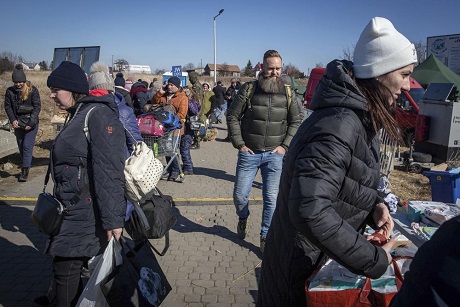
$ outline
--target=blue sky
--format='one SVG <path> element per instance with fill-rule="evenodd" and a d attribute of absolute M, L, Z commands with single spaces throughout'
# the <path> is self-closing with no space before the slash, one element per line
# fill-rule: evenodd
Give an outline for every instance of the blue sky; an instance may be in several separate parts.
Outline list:
<path fill-rule="evenodd" d="M 460 0 L 379 1 L 367 0 L 351 0 L 347 1 L 325 0 L 314 1 L 266 0 L 259 1 L 243 0 L 224 1 L 220 0 L 178 0 L 162 1 L 148 0 L 128 1 L 78 0 L 72 1 L 52 0 L 46 1 L 23 0 L 2 2 L 0 23 L 0 52 L 6 51 L 21 56 L 27 61 L 38 62 L 43 60 L 51 63 L 55 47 L 101 46 L 100 60 L 111 66 L 112 59 L 126 59 L 130 64 L 149 65 L 154 70 L 160 67 L 170 71 L 171 66 L 192 63 L 197 67 L 214 62 L 213 17 L 222 9 L 226 10 L 217 19 L 217 63 L 237 64 L 242 69 L 250 59 L 253 65 L 262 60 L 263 53 L 269 49 L 279 50 L 285 64 L 292 64 L 305 73 L 317 63 L 326 64 L 330 61 L 343 55 L 343 49 L 355 45 L 362 30 L 372 17 L 379 16 L 389 18 L 398 30 L 413 42 L 426 42 L 426 37 L 460 33 Z"/>

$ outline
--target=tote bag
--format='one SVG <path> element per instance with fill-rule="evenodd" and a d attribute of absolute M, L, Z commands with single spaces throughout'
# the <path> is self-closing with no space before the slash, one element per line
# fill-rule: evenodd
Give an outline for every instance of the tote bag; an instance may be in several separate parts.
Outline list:
<path fill-rule="evenodd" d="M 139 142 L 135 144 L 132 154 L 125 162 L 124 175 L 125 173 L 125 195 L 127 199 L 134 203 L 141 203 L 148 199 L 154 192 L 156 186 L 160 179 L 163 172 L 163 166 L 160 160 L 154 157 L 154 152 L 143 142 Z"/>

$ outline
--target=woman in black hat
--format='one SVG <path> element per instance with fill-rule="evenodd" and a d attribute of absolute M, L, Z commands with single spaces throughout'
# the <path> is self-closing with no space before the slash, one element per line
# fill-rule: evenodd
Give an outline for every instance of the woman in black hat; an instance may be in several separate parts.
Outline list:
<path fill-rule="evenodd" d="M 8 88 L 5 95 L 5 101 L 4 105 L 6 113 L 13 127 L 20 153 L 22 166 L 18 181 L 23 182 L 27 181 L 29 171 L 32 161 L 33 148 L 38 130 L 39 115 L 41 107 L 39 92 L 36 87 L 31 84 L 31 82 L 26 80 L 26 76 L 23 70 L 22 64 L 17 64 L 14 69 L 12 74 L 12 78 L 14 85 Z"/>
<path fill-rule="evenodd" d="M 51 153 L 51 172 L 54 183 L 54 195 L 68 209 L 58 234 L 50 237 L 45 252 L 53 256 L 53 268 L 57 306 L 74 306 L 78 300 L 81 269 L 91 257 L 103 252 L 112 236 L 117 240 L 121 237 L 126 209 L 126 202 L 124 196 L 124 162 L 126 158 L 124 129 L 118 118 L 118 111 L 112 95 L 97 96 L 88 96 L 89 88 L 85 73 L 78 65 L 64 60 L 48 77 L 47 84 L 51 91 L 50 97 L 56 102 L 60 109 L 66 110 L 69 114 L 64 126 L 54 141 Z M 89 137 L 83 132 L 84 127 L 88 127 Z"/>

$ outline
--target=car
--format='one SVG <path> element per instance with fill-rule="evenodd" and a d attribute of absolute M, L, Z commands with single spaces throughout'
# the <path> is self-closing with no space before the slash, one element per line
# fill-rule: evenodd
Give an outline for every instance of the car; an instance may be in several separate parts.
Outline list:
<path fill-rule="evenodd" d="M 401 95 L 399 96 L 396 107 L 396 120 L 402 132 L 405 144 L 409 147 L 412 143 L 414 139 L 415 135 L 415 131 L 417 119 L 419 111 L 418 103 L 423 96 L 425 92 L 424 88 L 417 82 L 414 78 L 410 77 L 410 83 L 411 89 L 408 91 L 403 91 Z"/>

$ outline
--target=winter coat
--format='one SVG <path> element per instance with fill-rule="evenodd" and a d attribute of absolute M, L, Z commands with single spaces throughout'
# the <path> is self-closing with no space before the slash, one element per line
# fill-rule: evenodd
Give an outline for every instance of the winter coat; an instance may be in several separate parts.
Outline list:
<path fill-rule="evenodd" d="M 236 86 L 237 87 L 230 86 L 226 91 L 224 97 L 226 100 L 228 104 L 232 104 L 231 103 L 236 97 L 241 86 L 240 82 L 238 82 Z"/>
<path fill-rule="evenodd" d="M 251 98 L 249 81 L 243 85 L 227 111 L 227 122 L 229 134 L 234 147 L 239 148 L 244 145 L 252 150 L 267 151 L 272 150 L 279 146 L 281 146 L 287 149 L 301 122 L 300 111 L 296 104 L 292 102 L 288 109 L 288 106 L 285 88 L 279 93 L 271 94 L 263 92 L 261 88 L 257 85 L 257 81 L 252 81 L 253 93 Z M 286 78 L 285 82 L 290 85 L 290 80 Z"/>
<path fill-rule="evenodd" d="M 460 244 L 457 242 L 460 235 L 460 216 L 456 216 L 443 224 L 436 232 L 431 239 L 420 247 L 415 255 L 408 272 L 404 273 L 404 281 L 403 285 L 391 302 L 390 307 L 421 306 L 458 306 L 458 299 L 460 295 Z"/>
<path fill-rule="evenodd" d="M 176 115 L 182 122 L 183 127 L 185 126 L 186 118 L 188 111 L 188 98 L 186 94 L 183 89 L 184 88 L 179 88 L 178 91 L 171 96 L 168 96 L 168 93 L 166 92 L 162 95 L 159 90 L 152 99 L 152 104 L 170 104 L 174 107 L 176 111 Z M 183 134 L 184 130 L 183 128 L 181 134 Z"/>
<path fill-rule="evenodd" d="M 127 154 L 128 156 L 132 153 L 133 149 L 133 145 L 138 141 L 143 141 L 136 119 L 132 109 L 126 104 L 123 95 L 115 91 L 114 96 L 115 104 L 117 105 L 119 118 L 120 121 L 124 127 L 125 136 L 127 149 Z"/>
<path fill-rule="evenodd" d="M 115 92 L 122 94 L 123 98 L 124 97 L 126 105 L 128 105 L 131 109 L 135 109 L 134 108 L 131 96 L 130 95 L 130 91 L 126 89 L 123 87 L 119 86 L 115 86 Z"/>
<path fill-rule="evenodd" d="M 208 91 L 204 93 L 204 97 L 202 101 L 200 113 L 200 119 L 204 121 L 208 118 L 211 113 L 212 109 L 212 106 L 215 102 L 215 95 L 213 91 Z"/>
<path fill-rule="evenodd" d="M 291 143 L 284 162 L 277 204 L 266 240 L 258 296 L 258 306 L 305 306 L 305 281 L 310 274 L 325 262 L 326 256 L 335 260 L 355 273 L 374 278 L 380 277 L 385 271 L 388 265 L 387 255 L 384 250 L 371 244 L 357 230 L 364 228 L 366 222 L 375 227 L 372 222 L 371 213 L 377 203 L 382 202 L 377 193 L 379 179 L 378 140 L 372 131 L 368 116 L 367 101 L 358 89 L 353 79 L 345 72 L 352 69 L 352 62 L 333 61 L 327 67 L 326 73 L 316 90 L 311 106 L 314 111 L 301 125 Z"/>
<path fill-rule="evenodd" d="M 24 123 L 24 127 L 27 125 L 34 129 L 39 122 L 39 115 L 41 107 L 41 102 L 39 92 L 35 86 L 31 85 L 32 89 L 30 93 L 28 98 L 24 101 L 22 101 L 21 96 L 21 89 L 17 89 L 16 87 L 12 86 L 8 88 L 5 94 L 4 108 L 10 122 L 17 120 L 21 123 Z M 18 114 L 17 110 L 21 105 L 33 107 L 32 113 L 28 114 Z"/>
<path fill-rule="evenodd" d="M 68 212 L 65 216 L 58 234 L 49 238 L 47 252 L 53 256 L 70 257 L 91 257 L 101 252 L 107 243 L 107 237 L 106 230 L 124 227 L 124 218 L 126 210 L 126 202 L 124 196 L 124 185 L 125 137 L 124 130 L 118 118 L 118 112 L 112 95 L 105 95 L 100 97 L 88 96 L 80 100 L 67 111 L 71 114 L 70 119 L 55 139 L 51 153 L 52 169 L 52 176 L 54 183 L 54 196 L 68 208 Z M 88 118 L 89 137 L 89 141 L 83 130 L 86 114 L 94 106 Z"/>
<path fill-rule="evenodd" d="M 149 99 L 147 93 L 147 87 L 141 82 L 137 82 L 133 84 L 131 88 L 130 93 L 132 99 L 134 110 L 135 115 L 138 115 L 143 113 L 143 109 L 146 104 L 148 103 Z"/>
<path fill-rule="evenodd" d="M 226 92 L 226 88 L 220 85 L 216 85 L 213 89 L 214 94 L 215 92 L 216 101 L 216 105 L 212 107 L 218 107 L 222 105 L 226 102 L 224 98 L 224 96 Z"/>

